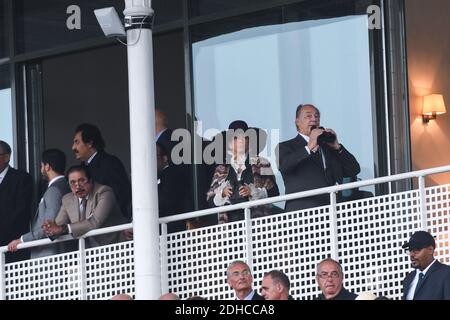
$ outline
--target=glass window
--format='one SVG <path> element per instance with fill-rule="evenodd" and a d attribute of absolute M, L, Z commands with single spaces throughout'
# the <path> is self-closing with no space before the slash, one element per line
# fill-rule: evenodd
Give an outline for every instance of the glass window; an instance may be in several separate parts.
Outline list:
<path fill-rule="evenodd" d="M 14 141 L 14 133 L 12 101 L 10 79 L 10 69 L 8 64 L 6 65 L 0 65 L 0 139 L 6 142 L 10 145 L 13 150 L 12 157 L 10 163 L 11 166 L 15 166 L 14 152 L 15 148 Z"/>
<path fill-rule="evenodd" d="M 190 0 L 190 16 L 198 16 L 221 12 L 224 11 L 236 9 L 243 9 L 248 8 L 255 5 L 261 5 L 261 4 L 273 2 L 273 0 Z"/>
<path fill-rule="evenodd" d="M 212 138 L 216 132 L 207 129 L 225 130 L 231 121 L 238 119 L 246 120 L 250 127 L 264 128 L 268 134 L 267 146 L 261 155 L 269 159 L 275 171 L 280 192 L 284 194 L 284 185 L 276 164 L 275 148 L 279 142 L 294 138 L 297 133 L 295 125 L 295 110 L 300 103 L 312 103 L 321 110 L 321 124 L 336 131 L 340 141 L 358 160 L 361 166 L 360 179 L 374 179 L 375 148 L 373 143 L 376 130 L 373 125 L 371 67 L 370 59 L 371 53 L 367 14 L 337 16 L 332 17 L 254 27 L 240 28 L 240 30 L 202 38 L 192 44 L 194 91 L 194 100 L 197 119 L 202 120 L 202 132 L 197 133 L 208 139 Z M 328 14 L 333 16 L 333 9 Z"/>
<path fill-rule="evenodd" d="M 9 45 L 8 40 L 7 16 L 6 7 L 6 0 L 0 0 L 0 58 L 8 56 Z"/>
<path fill-rule="evenodd" d="M 21 0 L 15 2 L 16 11 L 17 49 L 19 53 L 25 53 L 69 44 L 94 38 L 104 38 L 104 35 L 93 12 L 96 9 L 114 6 L 120 18 L 123 19 L 123 11 L 125 7 L 125 0 L 42 0 L 38 1 L 34 0 Z M 182 17 L 182 1 L 176 0 L 159 0 L 151 2 L 155 12 L 155 25 L 159 25 Z M 79 29 L 72 27 L 76 25 L 77 12 L 72 9 L 67 13 L 69 7 L 75 5 L 79 7 Z"/>

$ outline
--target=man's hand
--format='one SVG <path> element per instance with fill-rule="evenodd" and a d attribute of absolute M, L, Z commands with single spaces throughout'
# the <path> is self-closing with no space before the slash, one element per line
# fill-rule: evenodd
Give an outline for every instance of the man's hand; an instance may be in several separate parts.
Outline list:
<path fill-rule="evenodd" d="M 50 237 L 57 236 L 63 233 L 63 228 L 55 223 L 55 221 L 51 220 L 47 220 L 43 223 L 42 228 L 47 237 Z"/>
<path fill-rule="evenodd" d="M 334 130 L 333 130 L 329 128 L 325 129 L 325 131 L 333 134 L 336 136 L 336 141 L 335 139 L 334 143 L 327 143 L 327 145 L 331 148 L 335 150 L 339 150 L 341 147 L 341 146 L 338 140 L 337 135 Z"/>
<path fill-rule="evenodd" d="M 239 195 L 242 197 L 246 197 L 250 196 L 251 192 L 249 187 L 248 185 L 244 185 L 239 188 Z"/>
<path fill-rule="evenodd" d="M 315 153 L 318 150 L 319 146 L 317 143 L 317 139 L 324 131 L 323 129 L 317 128 L 313 130 L 312 130 L 310 135 L 309 138 L 310 138 L 309 141 L 308 145 L 307 145 L 310 151 Z"/>
<path fill-rule="evenodd" d="M 133 233 L 133 229 L 127 229 L 123 231 L 123 232 L 125 239 L 129 241 L 129 240 L 133 240 L 134 235 Z"/>
<path fill-rule="evenodd" d="M 226 198 L 229 199 L 233 193 L 232 190 L 233 189 L 229 186 L 228 186 L 224 188 L 222 192 L 222 198 Z"/>
<path fill-rule="evenodd" d="M 8 244 L 8 250 L 11 252 L 13 252 L 17 251 L 17 246 L 22 243 L 21 239 L 17 239 L 12 241 Z"/>

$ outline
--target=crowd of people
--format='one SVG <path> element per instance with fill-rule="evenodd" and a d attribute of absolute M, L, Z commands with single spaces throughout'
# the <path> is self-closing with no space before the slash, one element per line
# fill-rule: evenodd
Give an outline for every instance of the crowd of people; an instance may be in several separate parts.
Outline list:
<path fill-rule="evenodd" d="M 434 253 L 436 246 L 433 236 L 425 231 L 416 231 L 401 248 L 408 250 L 412 267 L 416 269 L 407 274 L 403 281 L 402 300 L 450 300 L 450 266 L 444 265 L 434 258 Z M 287 274 L 279 270 L 272 270 L 264 274 L 260 285 L 259 290 L 253 288 L 254 281 L 251 269 L 245 261 L 236 260 L 229 264 L 226 273 L 226 279 L 229 286 L 234 292 L 235 300 L 296 300 L 291 294 L 291 282 Z M 320 294 L 313 299 L 318 300 L 392 300 L 387 296 L 377 296 L 371 292 L 362 292 L 358 294 L 347 289 L 343 285 L 345 277 L 342 265 L 334 259 L 327 258 L 317 263 L 315 275 L 316 282 L 320 290 Z M 178 295 L 172 292 L 161 295 L 160 300 L 181 300 Z M 113 300 L 132 300 L 132 296 L 120 294 L 113 297 Z M 188 300 L 208 299 L 206 297 L 191 296 Z"/>
<path fill-rule="evenodd" d="M 72 147 L 75 156 L 81 163 L 66 170 L 66 155 L 59 149 L 48 149 L 41 154 L 41 175 L 47 182 L 47 186 L 33 215 L 31 210 L 33 193 L 33 179 L 28 173 L 9 166 L 12 150 L 6 142 L 0 140 L 0 246 L 8 245 L 6 263 L 26 259 L 25 250 L 16 250 L 21 243 L 48 237 L 53 240 L 63 235 L 70 235 L 74 238 L 78 238 L 93 229 L 132 222 L 131 187 L 129 176 L 121 160 L 105 151 L 105 142 L 100 131 L 95 125 L 84 123 L 75 128 Z M 260 156 L 262 130 L 249 127 L 245 121 L 235 120 L 219 136 L 224 142 L 223 161 L 210 165 L 202 164 L 195 171 L 192 164 L 174 162 L 172 152 L 177 142 L 173 141 L 166 115 L 159 108 L 155 112 L 155 142 L 157 153 L 158 196 L 159 216 L 163 217 L 194 210 L 192 187 L 192 172 L 197 172 L 198 189 L 200 193 L 198 208 L 223 207 L 225 211 L 212 218 L 196 219 L 169 224 L 169 233 L 211 224 L 232 222 L 243 219 L 242 212 L 225 210 L 228 205 L 280 195 L 270 161 Z M 283 178 L 286 193 L 294 193 L 343 183 L 344 177 L 355 177 L 361 170 L 355 157 L 341 144 L 335 131 L 320 126 L 320 110 L 313 105 L 304 103 L 295 109 L 295 124 L 298 132 L 294 138 L 277 146 L 277 164 Z M 289 293 L 289 278 L 280 271 L 274 270 L 267 273 L 262 282 L 260 295 L 251 289 L 252 279 L 251 272 L 245 263 L 239 261 L 231 264 L 227 271 L 228 283 L 235 290 L 237 299 L 292 299 Z M 355 295 L 342 288 L 343 271 L 338 262 L 328 259 L 319 263 L 316 279 L 323 292 L 319 299 L 354 299 Z M 293 211 L 330 204 L 328 194 L 287 201 L 284 211 Z M 87 238 L 87 248 L 119 242 L 131 238 L 133 234 L 130 230 L 124 233 L 115 233 Z M 31 258 L 48 256 L 67 250 L 60 243 L 31 249 Z M 281 209 L 272 205 L 253 207 L 250 214 L 254 218 L 279 213 Z M 421 287 L 419 276 L 405 279 L 414 287 Z M 257 131 L 255 144 L 249 131 Z M 405 298 L 415 298 L 409 290 Z M 418 255 L 412 262 L 419 261 L 423 255 Z M 414 253 L 415 247 L 408 247 Z"/>

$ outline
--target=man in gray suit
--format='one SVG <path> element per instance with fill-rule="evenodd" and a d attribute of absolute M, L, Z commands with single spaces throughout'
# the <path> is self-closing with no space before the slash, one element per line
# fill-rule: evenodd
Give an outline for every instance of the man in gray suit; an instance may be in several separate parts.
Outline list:
<path fill-rule="evenodd" d="M 409 241 L 401 247 L 408 250 L 412 266 L 415 270 L 409 273 L 405 278 L 403 282 L 403 300 L 450 300 L 450 266 L 441 263 L 434 258 L 435 244 L 434 238 L 427 231 L 416 231 L 411 237 Z"/>
<path fill-rule="evenodd" d="M 126 222 L 122 214 L 115 197 L 113 189 L 107 186 L 99 184 L 93 181 L 88 167 L 82 165 L 78 165 L 70 168 L 67 173 L 67 177 L 72 193 L 65 195 L 62 200 L 62 206 L 55 220 L 46 220 L 43 225 L 43 229 L 45 233 L 51 240 L 65 234 L 70 234 L 75 238 L 79 238 L 90 230 L 122 224 Z M 120 232 L 116 232 L 93 237 L 87 238 L 87 247 L 93 247 L 115 243 L 123 240 Z"/>
<path fill-rule="evenodd" d="M 41 171 L 43 178 L 48 181 L 48 186 L 41 200 L 30 225 L 30 231 L 19 238 L 12 241 L 7 245 L 10 252 L 16 252 L 18 244 L 45 238 L 46 236 L 42 229 L 42 225 L 46 219 L 55 219 L 60 209 L 62 201 L 62 197 L 66 194 L 70 192 L 67 181 L 63 175 L 65 170 L 66 160 L 65 154 L 61 150 L 55 149 L 50 149 L 43 152 L 41 160 Z M 31 249 L 31 258 L 37 258 L 57 254 L 59 250 L 56 245 L 49 245 L 45 246 L 37 247 Z"/>

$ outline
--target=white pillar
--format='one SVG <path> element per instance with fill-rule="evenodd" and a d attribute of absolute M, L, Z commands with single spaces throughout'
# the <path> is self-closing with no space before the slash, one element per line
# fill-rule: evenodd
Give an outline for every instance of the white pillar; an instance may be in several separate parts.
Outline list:
<path fill-rule="evenodd" d="M 133 200 L 133 219 L 136 299 L 142 300 L 149 299 L 156 299 L 161 295 L 160 282 L 159 237 L 156 153 L 156 148 L 154 140 L 155 132 L 153 61 L 152 31 L 149 25 L 153 17 L 153 11 L 151 7 L 151 0 L 125 0 L 125 26 L 127 31 L 129 92 L 131 161 Z M 135 28 L 129 28 L 131 22 Z"/>

